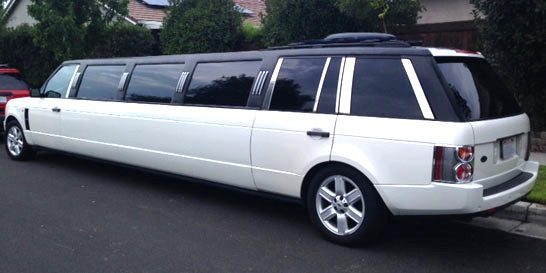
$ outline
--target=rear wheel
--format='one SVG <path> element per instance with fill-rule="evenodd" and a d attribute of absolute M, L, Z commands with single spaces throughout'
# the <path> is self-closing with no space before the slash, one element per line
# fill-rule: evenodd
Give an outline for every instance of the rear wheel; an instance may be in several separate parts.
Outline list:
<path fill-rule="evenodd" d="M 32 148 L 26 141 L 23 131 L 21 127 L 17 121 L 10 121 L 6 127 L 6 131 L 4 135 L 4 140 L 5 147 L 9 157 L 14 160 L 20 161 L 32 159 L 35 154 Z"/>
<path fill-rule="evenodd" d="M 347 245 L 354 245 L 370 241 L 378 237 L 388 218 L 388 213 L 380 197 L 371 183 L 359 172 L 351 168 L 343 166 L 334 166 L 319 171 L 312 179 L 307 196 L 307 202 L 308 212 L 314 225 L 321 231 L 326 238 L 336 243 Z"/>

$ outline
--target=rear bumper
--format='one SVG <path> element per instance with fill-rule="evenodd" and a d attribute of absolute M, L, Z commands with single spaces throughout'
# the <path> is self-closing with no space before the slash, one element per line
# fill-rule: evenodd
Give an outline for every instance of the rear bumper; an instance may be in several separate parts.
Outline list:
<path fill-rule="evenodd" d="M 448 215 L 471 214 L 477 213 L 504 206 L 522 198 L 532 190 L 535 184 L 537 177 L 539 164 L 536 162 L 527 161 L 522 168 L 522 174 L 500 185 L 494 189 L 488 189 L 485 191 L 482 185 L 474 183 L 458 185 L 439 183 L 432 183 L 428 185 L 376 185 L 376 188 L 388 207 L 394 215 Z"/>

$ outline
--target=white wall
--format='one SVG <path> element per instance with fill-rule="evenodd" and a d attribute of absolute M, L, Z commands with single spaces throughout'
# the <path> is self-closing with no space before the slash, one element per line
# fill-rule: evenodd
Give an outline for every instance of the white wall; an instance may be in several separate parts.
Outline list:
<path fill-rule="evenodd" d="M 418 20 L 418 24 L 424 24 L 441 23 L 450 22 L 467 21 L 475 19 L 472 14 L 474 7 L 470 2 L 470 0 L 421 0 L 422 5 L 427 9 L 420 14 L 421 18 Z"/>
<path fill-rule="evenodd" d="M 32 2 L 29 0 L 19 0 L 17 4 L 14 6 L 12 11 L 11 11 L 6 24 L 7 27 L 15 27 L 19 26 L 23 24 L 27 24 L 32 25 L 36 23 L 36 21 L 29 15 L 28 14 L 27 9 L 28 5 Z"/>

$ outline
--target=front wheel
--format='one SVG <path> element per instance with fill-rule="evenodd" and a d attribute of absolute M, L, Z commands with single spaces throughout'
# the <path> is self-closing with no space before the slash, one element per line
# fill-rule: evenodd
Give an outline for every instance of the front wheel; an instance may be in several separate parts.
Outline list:
<path fill-rule="evenodd" d="M 359 172 L 351 168 L 343 166 L 334 166 L 320 171 L 313 177 L 307 195 L 307 202 L 308 212 L 314 225 L 321 231 L 326 238 L 338 244 L 355 245 L 367 242 L 376 238 L 382 230 L 388 218 L 388 213 L 380 197 L 371 183 Z"/>
<path fill-rule="evenodd" d="M 32 159 L 35 154 L 31 146 L 27 143 L 22 129 L 18 122 L 14 121 L 10 121 L 6 126 L 6 130 L 4 134 L 5 140 L 4 138 L 5 147 L 9 157 L 14 160 L 20 161 Z"/>

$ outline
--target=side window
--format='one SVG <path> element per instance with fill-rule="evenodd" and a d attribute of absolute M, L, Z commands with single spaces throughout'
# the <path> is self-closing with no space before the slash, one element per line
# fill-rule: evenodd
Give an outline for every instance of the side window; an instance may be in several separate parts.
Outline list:
<path fill-rule="evenodd" d="M 357 58 L 354 71 L 353 86 L 351 102 L 351 115 L 394 118 L 399 118 L 418 119 L 423 118 L 422 114 L 408 77 L 404 69 L 400 59 L 387 59 Z"/>
<path fill-rule="evenodd" d="M 64 98 L 69 90 L 69 86 L 76 70 L 78 69 L 78 65 L 66 65 L 59 69 L 50 79 L 47 83 L 43 91 L 44 97 L 59 98 Z"/>
<path fill-rule="evenodd" d="M 123 73 L 125 69 L 125 65 L 100 65 L 95 66 L 89 66 L 86 68 L 81 81 L 79 89 L 77 93 L 77 98 L 96 100 L 113 100 L 117 98 L 118 87 Z"/>
<path fill-rule="evenodd" d="M 189 104 L 227 106 L 246 106 L 252 85 L 255 78 L 261 65 L 261 61 L 246 61 L 242 62 L 203 63 L 198 63 L 195 70 L 188 89 L 184 98 L 184 103 Z"/>
<path fill-rule="evenodd" d="M 184 67 L 184 64 L 159 64 L 157 65 L 136 65 L 133 71 L 127 90 L 125 98 L 126 101 L 159 103 L 170 103 L 173 95 L 176 90 L 180 76 Z"/>
<path fill-rule="evenodd" d="M 341 63 L 342 57 L 332 57 L 329 63 L 327 73 L 324 80 L 318 104 L 317 111 L 319 113 L 330 114 L 334 114 L 336 110 L 337 91 L 338 87 L 339 74 Z"/>
<path fill-rule="evenodd" d="M 319 57 L 315 58 L 286 58 L 284 59 L 276 81 L 269 109 L 271 110 L 286 111 L 313 112 L 316 96 L 320 81 L 327 58 L 325 57 Z"/>

